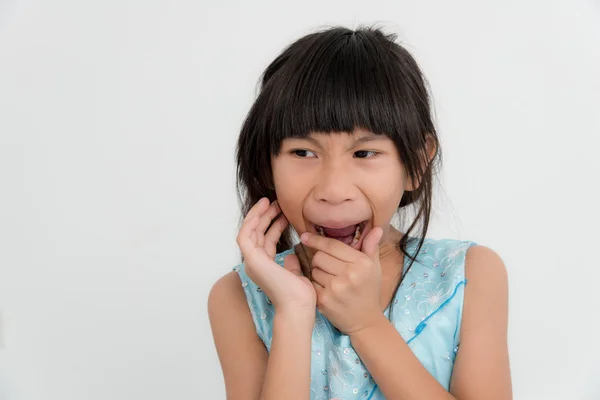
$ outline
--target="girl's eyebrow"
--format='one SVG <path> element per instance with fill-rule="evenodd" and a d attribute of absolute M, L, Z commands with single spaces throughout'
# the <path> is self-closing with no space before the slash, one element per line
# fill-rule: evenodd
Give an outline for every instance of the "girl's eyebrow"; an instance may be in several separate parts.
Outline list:
<path fill-rule="evenodd" d="M 380 140 L 385 140 L 386 136 L 382 135 L 368 134 L 369 135 L 364 135 L 354 140 L 353 144 L 348 148 L 352 148 L 364 143 Z M 310 136 L 305 136 L 303 137 L 292 137 L 289 139 L 301 140 L 305 140 L 310 142 L 316 146 L 322 148 L 321 144 L 317 140 Z"/>
<path fill-rule="evenodd" d="M 353 146 L 355 146 L 359 144 L 380 140 L 385 140 L 387 137 L 383 135 L 379 135 L 372 134 L 368 135 L 362 136 L 354 141 Z"/>

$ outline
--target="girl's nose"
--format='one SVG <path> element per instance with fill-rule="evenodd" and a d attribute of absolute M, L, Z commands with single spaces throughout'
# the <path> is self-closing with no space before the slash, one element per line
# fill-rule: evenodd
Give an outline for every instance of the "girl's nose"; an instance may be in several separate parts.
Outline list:
<path fill-rule="evenodd" d="M 336 167 L 332 166 L 325 168 L 319 173 L 314 188 L 313 194 L 318 201 L 334 204 L 338 204 L 355 198 L 356 188 L 352 178 L 351 173 L 348 168 L 344 168 L 340 166 Z"/>

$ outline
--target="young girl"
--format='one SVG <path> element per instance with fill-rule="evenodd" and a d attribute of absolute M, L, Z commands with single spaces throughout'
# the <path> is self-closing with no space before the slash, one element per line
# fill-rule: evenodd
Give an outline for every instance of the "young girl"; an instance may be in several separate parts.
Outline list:
<path fill-rule="evenodd" d="M 264 71 L 260 93 L 243 124 L 237 148 L 238 186 L 245 216 L 237 240 L 245 261 L 216 283 L 209 294 L 208 307 L 213 335 L 224 376 L 227 399 L 387 399 L 402 400 L 425 399 L 508 399 L 512 398 L 507 345 L 507 279 L 505 266 L 495 251 L 471 241 L 425 238 L 430 216 L 435 162 L 441 157 L 424 77 L 412 56 L 395 41 L 396 37 L 372 28 L 333 28 L 304 36 L 285 49 Z M 407 228 L 403 233 L 390 224 L 396 214 Z M 406 209 L 411 204 L 418 211 L 414 220 L 407 220 Z M 422 230 L 411 234 L 421 220 Z M 294 232 L 301 240 L 293 243 Z"/>

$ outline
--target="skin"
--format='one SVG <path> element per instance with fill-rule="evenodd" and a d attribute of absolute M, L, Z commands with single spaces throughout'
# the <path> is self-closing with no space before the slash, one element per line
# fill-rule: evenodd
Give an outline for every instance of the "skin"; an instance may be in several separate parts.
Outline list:
<path fill-rule="evenodd" d="M 389 225 L 405 190 L 414 190 L 413 184 L 408 181 L 393 142 L 389 138 L 358 130 L 350 134 L 312 134 L 307 138 L 288 139 L 283 142 L 280 155 L 272 160 L 274 182 L 278 200 L 269 205 L 265 198 L 253 207 L 244 220 L 238 236 L 238 244 L 245 257 L 246 272 L 272 301 L 276 309 L 271 354 L 267 353 L 255 330 L 238 275 L 231 273 L 220 279 L 211 290 L 208 307 L 212 330 L 224 376 L 228 399 L 271 398 L 304 399 L 309 397 L 310 343 L 315 306 L 341 331 L 350 336 L 353 345 L 387 399 L 510 399 L 512 395 L 506 338 L 507 322 L 507 281 L 505 267 L 498 255 L 484 246 L 474 246 L 467 250 L 465 300 L 461 330 L 461 344 L 454 367 L 450 393 L 446 392 L 421 364 L 398 333 L 381 312 L 389 303 L 403 258 L 394 245 L 402 234 Z M 286 257 L 283 269 L 273 261 L 277 240 L 288 223 L 292 225 L 310 251 L 311 281 L 302 275 L 298 258 L 293 255 Z M 362 221 L 368 222 L 360 240 L 354 248 L 336 240 L 318 235 L 313 225 L 338 226 Z M 431 158 L 435 150 L 428 141 L 427 155 Z M 281 209 L 284 213 L 266 230 Z"/>
<path fill-rule="evenodd" d="M 403 255 L 397 251 L 396 244 L 403 235 L 389 224 L 396 211 L 404 191 L 416 189 L 407 178 L 395 145 L 387 136 L 374 134 L 358 129 L 352 134 L 312 134 L 309 138 L 288 139 L 283 142 L 279 156 L 272 158 L 273 177 L 279 206 L 299 235 L 304 232 L 317 233 L 314 224 L 326 226 L 349 225 L 356 222 L 368 221 L 362 235 L 363 240 L 374 226 L 382 227 L 383 231 L 379 252 L 382 275 L 381 284 L 380 307 L 383 311 L 389 302 L 399 275 L 399 267 L 403 262 Z M 309 260 L 314 256 L 315 250 L 307 247 Z M 429 157 L 433 157 L 433 142 L 429 142 Z"/>

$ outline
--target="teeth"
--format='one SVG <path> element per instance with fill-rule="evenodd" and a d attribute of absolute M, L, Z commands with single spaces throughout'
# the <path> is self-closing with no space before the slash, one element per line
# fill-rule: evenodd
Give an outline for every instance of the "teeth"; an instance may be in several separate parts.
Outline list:
<path fill-rule="evenodd" d="M 357 244 L 361 236 L 361 224 L 358 224 L 356 229 L 354 237 L 351 243 L 351 246 L 353 246 Z"/>
<path fill-rule="evenodd" d="M 350 245 L 353 246 L 357 244 L 361 237 L 362 233 L 362 224 L 358 224 L 356 228 L 354 236 L 352 241 Z M 320 235 L 325 237 L 324 231 L 322 227 L 318 226 L 316 226 L 317 231 Z"/>

